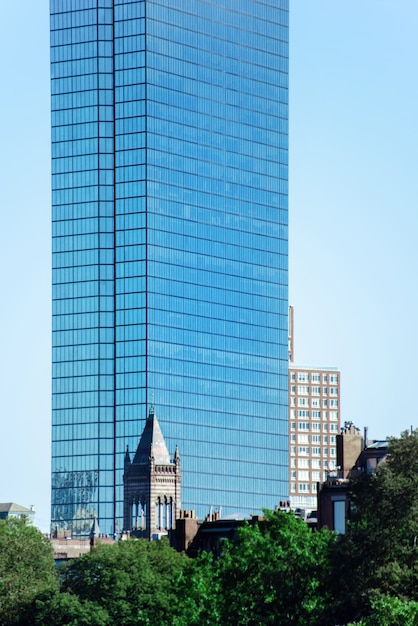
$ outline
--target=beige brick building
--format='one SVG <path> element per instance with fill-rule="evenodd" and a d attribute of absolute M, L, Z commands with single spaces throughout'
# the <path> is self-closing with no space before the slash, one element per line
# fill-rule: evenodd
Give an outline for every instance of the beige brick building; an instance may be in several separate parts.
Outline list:
<path fill-rule="evenodd" d="M 298 366 L 290 363 L 289 368 L 289 489 L 291 506 L 309 509 L 316 509 L 317 483 L 326 480 L 328 468 L 336 465 L 336 438 L 340 430 L 340 371 L 336 368 L 328 367 Z"/>

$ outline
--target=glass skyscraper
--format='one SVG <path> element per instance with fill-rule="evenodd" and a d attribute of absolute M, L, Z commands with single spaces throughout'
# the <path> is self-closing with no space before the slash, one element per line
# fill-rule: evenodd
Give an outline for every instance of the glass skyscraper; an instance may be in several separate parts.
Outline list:
<path fill-rule="evenodd" d="M 169 451 L 179 447 L 182 471 L 182 506 L 204 516 L 212 506 L 226 514 L 272 508 L 288 496 L 287 392 L 288 234 L 288 0 L 51 0 L 53 268 L 53 362 L 52 525 L 87 533 L 95 516 L 103 533 L 118 533 L 123 525 L 123 464 L 126 447 L 135 450 L 145 423 L 147 408 L 153 402 Z"/>

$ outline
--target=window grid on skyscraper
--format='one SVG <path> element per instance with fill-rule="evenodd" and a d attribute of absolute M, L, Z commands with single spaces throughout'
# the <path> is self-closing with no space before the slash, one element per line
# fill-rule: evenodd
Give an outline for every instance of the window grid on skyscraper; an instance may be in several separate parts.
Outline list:
<path fill-rule="evenodd" d="M 215 5 L 202 0 L 184 0 L 176 6 L 167 0 L 51 0 L 53 219 L 53 473 L 52 523 L 81 533 L 89 530 L 92 517 L 97 516 L 103 533 L 121 531 L 123 458 L 126 447 L 136 449 L 152 391 L 169 450 L 178 445 L 182 458 L 183 508 L 194 508 L 202 516 L 211 505 L 223 507 L 223 512 L 255 511 L 287 498 L 287 331 L 288 1 L 224 0 Z"/>

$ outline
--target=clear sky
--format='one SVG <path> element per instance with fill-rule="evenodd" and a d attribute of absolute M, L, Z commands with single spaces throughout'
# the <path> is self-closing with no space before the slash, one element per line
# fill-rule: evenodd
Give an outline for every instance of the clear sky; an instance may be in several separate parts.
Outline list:
<path fill-rule="evenodd" d="M 290 0 L 290 301 L 295 307 L 295 359 L 298 364 L 337 366 L 342 370 L 342 420 L 353 420 L 358 427 L 368 426 L 372 439 L 397 434 L 411 425 L 417 426 L 413 397 L 405 392 L 404 382 L 413 383 L 418 345 L 417 237 L 418 233 L 418 79 L 418 3 L 414 0 Z M 0 395 L 0 501 L 35 505 L 39 527 L 48 531 L 50 491 L 50 275 L 49 21 L 47 0 L 2 0 L 2 34 L 0 41 L 1 110 L 0 193 L 1 220 Z"/>

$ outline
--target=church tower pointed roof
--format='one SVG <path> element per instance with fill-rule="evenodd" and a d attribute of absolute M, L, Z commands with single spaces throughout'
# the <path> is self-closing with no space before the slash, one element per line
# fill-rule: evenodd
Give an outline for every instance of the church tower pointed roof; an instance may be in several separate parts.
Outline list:
<path fill-rule="evenodd" d="M 171 463 L 169 453 L 159 424 L 156 415 L 154 406 L 150 406 L 149 412 L 145 426 L 132 464 L 143 464 L 148 463 L 151 456 L 153 457 L 156 465 L 168 465 Z"/>

